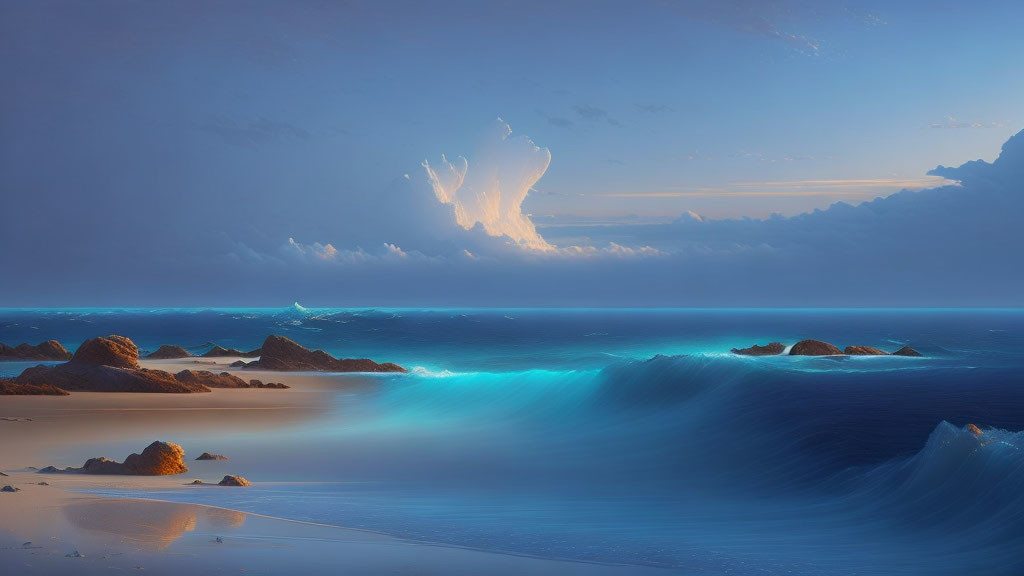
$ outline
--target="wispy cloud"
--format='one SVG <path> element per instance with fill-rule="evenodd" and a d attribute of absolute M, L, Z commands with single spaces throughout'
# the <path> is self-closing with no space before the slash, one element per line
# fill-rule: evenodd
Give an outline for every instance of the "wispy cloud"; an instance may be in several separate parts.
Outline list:
<path fill-rule="evenodd" d="M 932 123 L 927 127 L 934 129 L 959 129 L 982 128 L 1000 128 L 1005 127 L 1000 122 L 967 122 L 959 120 L 952 116 L 947 116 L 943 122 Z"/>
<path fill-rule="evenodd" d="M 730 183 L 721 187 L 710 187 L 688 188 L 666 191 L 593 194 L 594 197 L 611 198 L 683 198 L 706 197 L 785 197 L 874 196 L 885 190 L 920 189 L 938 187 L 956 183 L 940 176 L 926 176 L 918 178 L 846 179 L 812 180 L 756 181 Z"/>

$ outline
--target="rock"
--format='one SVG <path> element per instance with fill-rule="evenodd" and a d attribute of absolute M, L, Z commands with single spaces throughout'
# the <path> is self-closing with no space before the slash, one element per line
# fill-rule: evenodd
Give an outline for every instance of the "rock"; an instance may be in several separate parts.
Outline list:
<path fill-rule="evenodd" d="M 203 483 L 203 481 L 199 479 L 198 479 L 191 481 L 190 485 L 202 485 Z"/>
<path fill-rule="evenodd" d="M 843 352 L 847 355 L 888 355 L 888 353 L 876 348 L 865 346 L 847 346 Z"/>
<path fill-rule="evenodd" d="M 65 396 L 70 393 L 53 385 L 48 383 L 42 383 L 34 384 L 17 382 L 15 379 L 0 378 L 0 395 L 50 395 Z"/>
<path fill-rule="evenodd" d="M 248 384 L 242 379 L 227 372 L 222 372 L 218 374 L 208 371 L 200 370 L 196 371 L 192 370 L 183 370 L 173 375 L 179 382 L 190 383 L 211 388 L 249 388 Z"/>
<path fill-rule="evenodd" d="M 80 558 L 85 557 L 77 550 L 73 550 L 73 551 L 66 554 L 65 557 L 74 558 Z"/>
<path fill-rule="evenodd" d="M 247 352 L 243 352 L 233 348 L 226 349 L 218 345 L 214 345 L 210 350 L 201 356 L 209 358 L 224 357 L 244 357 L 251 358 L 261 356 L 261 350 L 257 349 Z"/>
<path fill-rule="evenodd" d="M 16 378 L 17 383 L 39 385 L 50 384 L 64 390 L 75 391 L 110 392 L 186 393 L 211 391 L 200 381 L 180 381 L 172 374 L 165 371 L 140 368 L 134 369 L 77 363 L 71 362 L 55 366 L 38 366 L 26 369 Z"/>
<path fill-rule="evenodd" d="M 231 475 L 227 475 L 217 484 L 220 486 L 241 486 L 239 487 L 251 486 L 251 483 L 244 478 L 239 476 Z"/>
<path fill-rule="evenodd" d="M 290 388 L 290 387 L 281 383 L 264 383 L 257 379 L 253 379 L 249 381 L 249 386 L 252 388 L 261 388 L 282 389 L 286 389 Z"/>
<path fill-rule="evenodd" d="M 905 346 L 894 352 L 893 351 L 892 355 L 909 357 L 922 357 L 923 355 L 909 346 Z"/>
<path fill-rule="evenodd" d="M 229 364 L 229 367 L 238 368 L 243 368 L 248 364 L 242 360 L 238 360 Z"/>
<path fill-rule="evenodd" d="M 50 485 L 46 482 L 44 481 L 42 482 L 38 482 L 37 485 L 42 486 L 48 486 Z"/>
<path fill-rule="evenodd" d="M 289 339 L 278 335 L 269 335 L 261 348 L 262 353 L 259 360 L 249 363 L 247 367 L 278 371 L 319 371 L 342 372 L 407 372 L 404 368 L 392 363 L 378 363 L 368 359 L 337 359 L 321 350 L 311 351 Z"/>
<path fill-rule="evenodd" d="M 228 460 L 228 457 L 218 454 L 212 454 L 207 452 L 205 452 L 195 459 L 198 460 Z"/>
<path fill-rule="evenodd" d="M 148 355 L 147 358 L 154 359 L 174 359 L 192 357 L 191 353 L 179 346 L 167 345 L 162 345 L 154 352 Z"/>
<path fill-rule="evenodd" d="M 814 356 L 837 355 L 841 355 L 843 352 L 833 345 L 822 341 L 812 340 L 802 340 L 793 346 L 790 351 L 790 355 Z"/>
<path fill-rule="evenodd" d="M 21 490 L 10 485 L 6 485 L 1 488 L 0 487 L 0 492 L 7 492 L 11 493 L 16 492 Z M 227 477 L 225 477 L 225 480 L 227 480 Z M 247 485 L 249 484 L 244 484 Z"/>
<path fill-rule="evenodd" d="M 69 360 L 72 356 L 57 340 L 49 340 L 34 346 L 24 343 L 12 347 L 0 342 L 0 360 L 39 360 L 43 361 L 62 360 Z"/>
<path fill-rule="evenodd" d="M 969 423 L 966 427 L 966 430 L 976 436 L 980 436 L 984 434 L 981 429 L 973 423 Z"/>
<path fill-rule="evenodd" d="M 80 468 L 66 468 L 62 470 L 49 465 L 38 473 L 70 473 L 120 475 L 144 475 L 148 476 L 180 474 L 189 470 L 184 463 L 184 451 L 179 445 L 156 441 L 145 448 L 141 454 L 134 453 L 130 455 L 121 463 L 103 457 L 90 459 Z"/>
<path fill-rule="evenodd" d="M 756 344 L 748 348 L 741 349 L 733 348 L 731 352 L 738 355 L 761 356 L 781 354 L 785 348 L 784 344 L 777 342 L 772 342 L 764 346 L 756 345 Z"/>
<path fill-rule="evenodd" d="M 8 475 L 2 472 L 0 472 L 0 477 L 8 477 Z"/>
<path fill-rule="evenodd" d="M 137 346 L 128 338 L 115 335 L 104 337 L 98 337 L 87 340 L 77 349 L 70 362 L 74 364 L 83 364 L 135 369 L 139 369 L 138 360 L 139 354 Z"/>

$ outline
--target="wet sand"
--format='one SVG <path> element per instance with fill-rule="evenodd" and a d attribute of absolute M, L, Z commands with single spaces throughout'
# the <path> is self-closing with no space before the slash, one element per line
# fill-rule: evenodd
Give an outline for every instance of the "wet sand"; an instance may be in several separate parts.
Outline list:
<path fill-rule="evenodd" d="M 150 500 L 124 500 L 77 494 L 75 490 L 138 490 L 141 497 L 153 489 L 178 488 L 196 478 L 215 482 L 230 463 L 217 463 L 209 470 L 190 461 L 201 451 L 215 451 L 218 436 L 286 428 L 313 420 L 323 413 L 327 388 L 372 385 L 372 379 L 336 379 L 325 375 L 258 372 L 227 369 L 234 358 L 220 358 L 214 363 L 206 359 L 143 361 L 145 367 L 175 371 L 183 369 L 227 370 L 244 377 L 289 384 L 290 390 L 256 389 L 222 390 L 199 394 L 136 394 L 76 392 L 67 397 L 9 396 L 0 398 L 0 469 L 10 476 L 0 478 L 0 484 L 20 488 L 19 493 L 0 493 L 0 574 L 103 574 L 123 572 L 158 574 L 288 574 L 293 573 L 416 574 L 630 574 L 667 571 L 631 566 L 614 566 L 533 558 L 407 541 L 380 534 L 344 528 L 287 521 L 218 508 Z M 181 436 L 191 440 L 185 447 L 191 472 L 176 476 L 148 477 L 39 474 L 27 467 L 80 466 L 88 456 L 106 456 L 120 460 L 156 439 L 177 442 Z M 210 486 L 202 490 L 245 490 Z"/>

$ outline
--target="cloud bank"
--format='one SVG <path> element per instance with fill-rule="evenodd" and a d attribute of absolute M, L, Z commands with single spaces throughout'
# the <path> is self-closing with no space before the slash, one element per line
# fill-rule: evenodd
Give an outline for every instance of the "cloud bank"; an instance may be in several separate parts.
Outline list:
<path fill-rule="evenodd" d="M 971 161 L 957 167 L 939 166 L 928 175 L 960 183 L 917 191 L 907 190 L 857 205 L 843 203 L 790 218 L 714 220 L 689 212 L 666 224 L 624 224 L 536 228 L 522 205 L 551 162 L 551 153 L 524 136 L 513 136 L 506 122 L 496 121 L 469 155 L 424 163 L 375 192 L 356 194 L 345 192 L 341 210 L 295 202 L 294 213 L 268 214 L 256 202 L 239 203 L 235 211 L 175 213 L 168 203 L 169 217 L 136 203 L 120 204 L 107 213 L 108 223 L 82 223 L 52 207 L 53 228 L 14 222 L 4 230 L 6 246 L 40 246 L 58 236 L 66 250 L 43 256 L 34 250 L 7 250 L 0 256 L 5 275 L 0 294 L 7 306 L 152 305 L 245 306 L 276 305 L 297 300 L 322 306 L 1024 306 L 1024 267 L 1017 265 L 1024 232 L 1018 221 L 1024 207 L 1024 131 L 1010 139 L 995 162 Z M 186 226 L 196 220 L 208 231 Z"/>

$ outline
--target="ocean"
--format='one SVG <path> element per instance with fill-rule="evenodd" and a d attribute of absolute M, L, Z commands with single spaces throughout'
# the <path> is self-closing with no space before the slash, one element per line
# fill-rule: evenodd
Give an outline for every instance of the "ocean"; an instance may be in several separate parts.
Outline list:
<path fill-rule="evenodd" d="M 307 309 L 295 306 L 281 309 L 0 309 L 0 340 L 9 344 L 58 339 L 70 350 L 91 336 L 115 333 L 130 337 L 145 351 L 175 343 L 200 354 L 214 344 L 246 350 L 258 347 L 268 334 L 280 334 L 337 356 L 393 361 L 410 369 L 410 374 L 333 374 L 328 403 L 315 418 L 270 429 L 255 427 L 210 440 L 185 429 L 173 442 L 212 445 L 257 485 L 245 490 L 100 491 L 104 495 L 153 498 L 215 505 L 267 515 L 378 531 L 408 539 L 550 558 L 657 567 L 683 574 L 802 574 L 1024 574 L 1024 310 L 840 309 L 830 310 L 550 309 Z M 925 357 L 740 357 L 729 348 L 779 341 L 789 344 L 807 338 L 893 350 L 909 344 Z M 110 456 L 141 448 L 138 439 L 125 439 Z M 0 363 L 0 375 L 17 374 L 27 363 Z M 985 430 L 980 439 L 965 429 L 970 422 Z"/>

